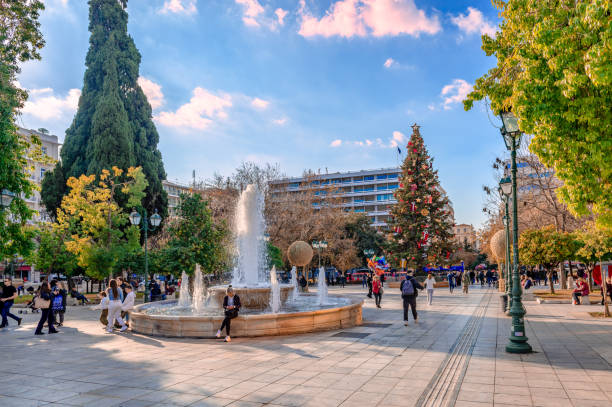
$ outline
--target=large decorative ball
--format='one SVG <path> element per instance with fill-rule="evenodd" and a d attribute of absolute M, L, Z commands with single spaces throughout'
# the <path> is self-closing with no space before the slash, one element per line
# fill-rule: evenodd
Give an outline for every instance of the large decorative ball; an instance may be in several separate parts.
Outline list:
<path fill-rule="evenodd" d="M 505 261 L 506 241 L 505 236 L 505 230 L 500 230 L 495 233 L 491 239 L 490 245 L 493 256 L 497 259 L 498 263 Z"/>
<path fill-rule="evenodd" d="M 313 255 L 313 250 L 311 246 L 307 243 L 303 241 L 296 241 L 289 246 L 287 254 L 290 262 L 294 265 L 300 267 L 309 264 L 312 259 Z"/>

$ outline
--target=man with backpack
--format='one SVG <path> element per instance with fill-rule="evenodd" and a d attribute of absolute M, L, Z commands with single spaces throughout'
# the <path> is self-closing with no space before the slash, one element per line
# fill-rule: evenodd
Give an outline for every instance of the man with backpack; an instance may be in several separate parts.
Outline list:
<path fill-rule="evenodd" d="M 412 272 L 408 272 L 405 279 L 400 285 L 400 289 L 402 294 L 403 305 L 403 309 L 404 325 L 408 327 L 408 309 L 410 306 L 414 320 L 415 324 L 418 322 L 418 318 L 416 306 L 416 301 L 418 294 L 417 289 L 423 290 L 424 288 L 415 278 L 412 274 Z"/>

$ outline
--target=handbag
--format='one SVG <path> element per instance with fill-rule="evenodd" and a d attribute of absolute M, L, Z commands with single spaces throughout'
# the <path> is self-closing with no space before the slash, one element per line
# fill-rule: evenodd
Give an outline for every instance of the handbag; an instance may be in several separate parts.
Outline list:
<path fill-rule="evenodd" d="M 231 319 L 236 318 L 238 315 L 238 310 L 236 308 L 229 310 L 225 310 L 225 316 L 230 318 Z"/>
<path fill-rule="evenodd" d="M 34 308 L 41 309 L 48 309 L 50 306 L 50 300 L 46 300 L 38 296 L 34 299 Z"/>
<path fill-rule="evenodd" d="M 379 294 L 382 295 L 384 294 L 384 288 L 381 286 L 379 289 Z"/>

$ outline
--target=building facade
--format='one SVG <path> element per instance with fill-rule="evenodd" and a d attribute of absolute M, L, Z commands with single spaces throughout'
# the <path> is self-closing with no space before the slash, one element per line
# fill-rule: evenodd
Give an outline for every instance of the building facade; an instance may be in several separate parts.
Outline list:
<path fill-rule="evenodd" d="M 41 200 L 40 191 L 43 177 L 47 171 L 53 170 L 57 161 L 59 160 L 60 144 L 57 136 L 33 130 L 18 128 L 19 134 L 28 139 L 34 136 L 38 137 L 41 142 L 41 147 L 44 160 L 32 159 L 28 158 L 28 163 L 30 174 L 30 180 L 39 187 L 33 192 L 32 196 L 27 197 L 23 197 L 29 208 L 37 211 L 32 218 L 31 222 L 35 223 L 42 222 L 48 222 L 51 220 Z"/>
<path fill-rule="evenodd" d="M 479 250 L 479 241 L 475 230 L 472 224 L 456 224 L 453 228 L 456 243 L 461 247 L 469 246 L 470 248 L 475 250 Z"/>
<path fill-rule="evenodd" d="M 162 185 L 164 190 L 167 194 L 168 198 L 168 212 L 170 216 L 177 216 L 177 209 L 180 203 L 180 194 L 188 194 L 193 192 L 193 188 L 189 185 L 178 182 L 179 181 L 162 180 Z"/>
<path fill-rule="evenodd" d="M 347 211 L 364 214 L 370 219 L 372 226 L 379 228 L 387 227 L 390 217 L 390 208 L 398 203 L 392 193 L 399 188 L 399 177 L 401 173 L 401 169 L 397 167 L 372 170 L 365 170 L 341 173 L 317 174 L 313 176 L 287 178 L 270 182 L 271 194 L 302 192 L 310 189 L 314 190 L 314 194 L 320 196 L 322 201 L 328 198 L 332 198 Z"/>

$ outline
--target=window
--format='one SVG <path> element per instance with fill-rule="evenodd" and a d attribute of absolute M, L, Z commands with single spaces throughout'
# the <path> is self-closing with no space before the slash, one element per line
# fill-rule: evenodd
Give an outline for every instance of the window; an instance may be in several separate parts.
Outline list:
<path fill-rule="evenodd" d="M 341 182 L 341 180 L 339 179 L 336 179 L 332 180 L 332 182 L 333 184 L 337 184 Z"/>
<path fill-rule="evenodd" d="M 47 155 L 47 148 L 46 146 L 42 146 L 42 151 L 43 155 Z"/>
<path fill-rule="evenodd" d="M 387 177 L 389 179 L 394 179 L 398 178 L 398 174 L 388 174 Z"/>
<path fill-rule="evenodd" d="M 311 185 L 319 185 L 320 183 L 320 181 L 316 180 L 314 181 L 313 182 L 312 180 Z"/>
<path fill-rule="evenodd" d="M 374 180 L 374 176 L 365 176 L 363 177 L 364 181 L 372 181 Z"/>
<path fill-rule="evenodd" d="M 45 174 L 46 170 L 45 168 L 41 168 L 40 171 L 40 179 L 42 180 Z"/>
<path fill-rule="evenodd" d="M 364 187 L 355 187 L 354 190 L 354 192 L 364 192 Z"/>
<path fill-rule="evenodd" d="M 388 186 L 386 185 L 378 185 L 376 189 L 379 190 L 387 190 L 388 188 Z"/>
<path fill-rule="evenodd" d="M 387 175 L 378 175 L 377 178 L 379 180 L 383 180 L 387 178 Z"/>
<path fill-rule="evenodd" d="M 373 191 L 374 191 L 374 187 L 372 186 L 368 186 L 370 187 L 364 187 L 363 190 L 364 192 Z"/>
<path fill-rule="evenodd" d="M 355 179 L 354 177 L 354 182 L 363 182 L 363 177 L 356 177 Z"/>
<path fill-rule="evenodd" d="M 388 187 L 389 190 L 394 190 L 398 188 L 398 184 L 396 183 L 392 184 L 389 184 Z"/>
<path fill-rule="evenodd" d="M 376 222 L 376 218 L 377 217 L 373 216 L 371 217 L 370 218 L 370 219 L 372 223 Z"/>
<path fill-rule="evenodd" d="M 365 209 L 363 208 L 355 208 L 354 211 L 356 213 L 361 213 L 365 212 Z"/>
<path fill-rule="evenodd" d="M 365 200 L 360 198 L 355 198 L 354 201 L 354 203 L 361 203 L 365 202 Z"/>
<path fill-rule="evenodd" d="M 330 180 L 325 180 L 321 182 L 321 185 L 326 185 L 330 184 Z"/>
<path fill-rule="evenodd" d="M 299 183 L 290 183 L 289 186 L 290 189 L 295 189 L 299 187 Z"/>
<path fill-rule="evenodd" d="M 351 182 L 351 178 L 343 178 L 342 181 L 342 183 L 349 183 Z"/>

